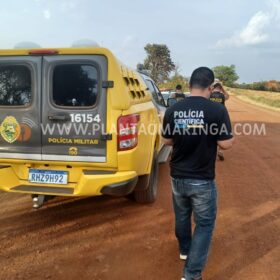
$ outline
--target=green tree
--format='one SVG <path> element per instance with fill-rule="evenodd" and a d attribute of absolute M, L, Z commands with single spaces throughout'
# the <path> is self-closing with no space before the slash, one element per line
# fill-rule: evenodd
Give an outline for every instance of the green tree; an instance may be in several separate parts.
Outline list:
<path fill-rule="evenodd" d="M 221 66 L 217 66 L 213 68 L 214 74 L 215 72 L 215 77 L 221 81 L 227 86 L 233 86 L 235 82 L 239 79 L 239 76 L 237 75 L 235 65 L 226 66 L 222 65 Z"/>
<path fill-rule="evenodd" d="M 175 90 L 176 87 L 179 83 L 182 87 L 183 92 L 189 91 L 189 89 L 188 78 L 184 76 L 180 73 L 180 67 L 178 63 L 176 63 L 176 64 L 173 71 L 174 74 L 167 79 L 167 80 L 163 82 L 165 83 L 159 84 L 160 89 L 161 88 L 172 90 Z"/>
<path fill-rule="evenodd" d="M 189 91 L 188 79 L 182 75 L 178 74 L 174 74 L 176 75 L 171 76 L 168 80 L 163 83 L 159 84 L 159 87 L 162 88 L 173 90 L 175 90 L 176 87 L 179 83 L 182 87 L 183 92 Z"/>
<path fill-rule="evenodd" d="M 150 70 L 152 80 L 153 79 L 157 83 L 162 83 L 166 80 L 168 79 L 170 73 L 175 69 L 175 65 L 171 58 L 169 49 L 166 45 L 162 44 L 148 44 L 145 46 L 145 50 L 147 54 L 147 56 L 144 62 L 144 69 Z"/>

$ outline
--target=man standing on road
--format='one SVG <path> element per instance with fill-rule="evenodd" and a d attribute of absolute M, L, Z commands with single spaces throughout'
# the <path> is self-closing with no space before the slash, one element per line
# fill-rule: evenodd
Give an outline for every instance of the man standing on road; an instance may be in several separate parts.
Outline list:
<path fill-rule="evenodd" d="M 180 101 L 184 99 L 185 99 L 186 96 L 185 95 L 182 90 L 182 87 L 179 83 L 176 87 L 176 92 L 172 93 L 170 97 L 170 98 L 174 98 L 177 100 L 175 101 Z"/>
<path fill-rule="evenodd" d="M 227 111 L 225 107 L 209 100 L 212 85 L 214 81 L 214 75 L 213 71 L 206 67 L 202 67 L 195 70 L 192 75 L 190 81 L 190 89 L 191 93 L 189 98 L 175 104 L 166 111 L 163 123 L 163 129 L 162 133 L 164 138 L 165 144 L 173 146 L 173 150 L 170 165 L 172 181 L 173 200 L 175 216 L 175 232 L 179 243 L 180 255 L 180 259 L 186 260 L 184 270 L 184 275 L 182 279 L 191 280 L 201 280 L 201 275 L 206 263 L 215 223 L 216 215 L 216 205 L 217 193 L 214 179 L 215 175 L 215 163 L 217 151 L 217 145 L 223 149 L 228 149 L 232 147 L 233 141 L 230 119 Z M 192 236 L 191 214 L 193 213 L 196 226 Z"/>
<path fill-rule="evenodd" d="M 229 99 L 229 94 L 227 93 L 222 85 L 219 81 L 215 81 L 210 97 L 210 99 L 211 101 L 219 103 L 225 106 L 225 101 Z M 220 148 L 218 146 L 218 153 L 217 151 L 218 157 L 221 161 L 224 161 L 224 155 Z"/>
<path fill-rule="evenodd" d="M 229 98 L 229 95 L 224 88 L 221 82 L 217 81 L 215 81 L 213 85 L 211 94 L 210 95 L 210 100 L 214 102 L 221 103 L 219 104 L 225 105 L 225 100 L 226 102 Z"/>

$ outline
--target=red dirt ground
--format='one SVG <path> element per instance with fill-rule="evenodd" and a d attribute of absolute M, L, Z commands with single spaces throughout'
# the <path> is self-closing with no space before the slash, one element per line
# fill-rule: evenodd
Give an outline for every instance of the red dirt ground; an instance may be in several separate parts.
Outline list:
<path fill-rule="evenodd" d="M 42 279 L 147 280 L 180 280 L 183 264 L 178 258 L 177 244 L 174 235 L 174 220 L 171 201 L 169 170 L 168 164 L 160 165 L 159 188 L 159 197 L 154 205 L 139 205 L 125 198 L 100 197 L 81 199 L 56 199 L 47 203 L 42 209 L 36 211 L 31 208 L 31 200 L 29 196 L 4 193 L 0 192 L 0 280 Z M 280 280 L 280 209 L 279 205 L 280 183 L 280 114 L 250 105 L 232 97 L 227 105 L 233 122 L 263 122 L 266 126 L 266 136 L 238 136 L 233 149 L 225 153 L 226 161 L 217 163 L 217 181 L 219 189 L 219 213 L 210 256 L 204 276 L 208 280 Z"/>

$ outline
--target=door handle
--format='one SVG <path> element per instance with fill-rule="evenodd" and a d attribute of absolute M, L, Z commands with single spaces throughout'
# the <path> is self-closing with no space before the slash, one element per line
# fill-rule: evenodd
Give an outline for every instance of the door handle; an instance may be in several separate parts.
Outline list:
<path fill-rule="evenodd" d="M 49 115 L 48 118 L 50 121 L 68 121 L 70 120 L 70 116 L 68 115 Z"/>

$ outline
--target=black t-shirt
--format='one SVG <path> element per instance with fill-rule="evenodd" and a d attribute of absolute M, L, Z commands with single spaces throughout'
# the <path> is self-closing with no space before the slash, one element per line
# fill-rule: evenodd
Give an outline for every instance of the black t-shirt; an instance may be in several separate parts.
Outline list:
<path fill-rule="evenodd" d="M 184 93 L 180 93 L 176 92 L 175 94 L 175 98 L 178 100 L 186 99 L 184 98 L 186 97 Z"/>
<path fill-rule="evenodd" d="M 217 148 L 217 141 L 222 140 L 226 140 L 232 138 L 231 123 L 226 107 L 220 104 L 211 101 L 203 97 L 196 96 L 192 96 L 179 102 L 168 108 L 165 114 L 163 124 L 162 134 L 164 138 L 168 138 L 173 140 L 173 150 L 170 164 L 171 170 L 171 177 L 176 178 L 201 179 L 214 179 L 215 175 L 215 167 Z"/>
<path fill-rule="evenodd" d="M 216 92 L 211 93 L 210 98 L 211 101 L 219 103 L 225 105 L 225 98 L 224 94 L 218 91 L 214 91 Z"/>

